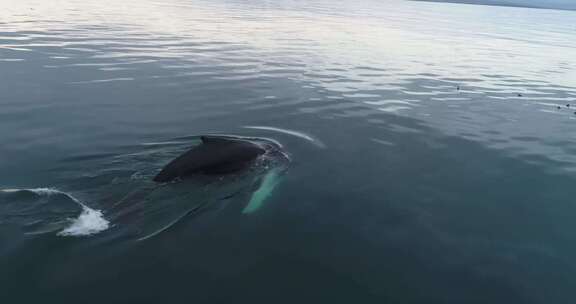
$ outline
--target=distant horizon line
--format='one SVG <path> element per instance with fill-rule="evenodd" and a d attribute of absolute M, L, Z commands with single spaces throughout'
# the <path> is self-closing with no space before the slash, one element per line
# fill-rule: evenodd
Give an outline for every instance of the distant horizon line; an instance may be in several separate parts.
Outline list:
<path fill-rule="evenodd" d="M 459 4 L 476 5 L 493 6 L 512 7 L 525 8 L 544 9 L 557 10 L 572 11 L 576 11 L 576 7 L 572 8 L 566 7 L 544 6 L 533 5 L 527 4 L 523 4 L 507 3 L 496 0 L 487 0 L 489 1 L 483 0 L 409 0 L 412 1 L 425 2 L 448 3 Z"/>

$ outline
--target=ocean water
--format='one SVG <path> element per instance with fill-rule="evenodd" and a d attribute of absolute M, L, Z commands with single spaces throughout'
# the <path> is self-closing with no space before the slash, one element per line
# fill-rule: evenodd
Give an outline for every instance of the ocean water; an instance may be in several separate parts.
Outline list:
<path fill-rule="evenodd" d="M 0 291 L 2 303 L 394 303 L 575 303 L 576 277 L 576 12 L 567 11 L 390 0 L 331 1 L 265 0 L 0 0 Z M 268 163 L 242 176 L 225 176 L 221 180 L 154 187 L 149 180 L 162 166 L 197 142 L 201 134 L 225 134 L 281 143 L 287 159 Z"/>

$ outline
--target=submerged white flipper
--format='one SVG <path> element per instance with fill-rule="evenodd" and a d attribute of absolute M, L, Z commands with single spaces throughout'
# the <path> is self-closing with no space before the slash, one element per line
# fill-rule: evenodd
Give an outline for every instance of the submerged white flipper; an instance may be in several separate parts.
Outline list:
<path fill-rule="evenodd" d="M 279 183 L 281 179 L 281 170 L 277 169 L 272 169 L 263 177 L 262 182 L 259 188 L 253 193 L 249 202 L 243 210 L 242 213 L 245 214 L 250 214 L 260 209 L 263 205 L 266 199 L 271 195 L 273 191 Z"/>

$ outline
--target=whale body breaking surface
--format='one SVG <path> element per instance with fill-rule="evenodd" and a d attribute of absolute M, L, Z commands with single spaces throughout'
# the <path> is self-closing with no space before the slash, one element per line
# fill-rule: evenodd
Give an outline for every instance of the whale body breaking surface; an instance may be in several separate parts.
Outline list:
<path fill-rule="evenodd" d="M 178 178 L 186 178 L 198 174 L 226 174 L 239 171 L 247 167 L 259 156 L 266 153 L 266 149 L 261 145 L 248 141 L 235 138 L 230 138 L 215 136 L 201 136 L 202 144 L 194 147 L 170 162 L 153 178 L 154 182 L 167 182 L 172 181 Z"/>
<path fill-rule="evenodd" d="M 55 234 L 59 236 L 91 236 L 111 229 L 110 236 L 135 236 L 137 240 L 146 239 L 166 230 L 190 213 L 198 213 L 204 209 L 225 206 L 234 201 L 244 215 L 258 211 L 273 192 L 288 168 L 290 160 L 280 144 L 273 140 L 264 138 L 249 138 L 224 135 L 210 135 L 191 138 L 197 142 L 178 154 L 172 145 L 157 144 L 150 152 L 113 156 L 116 160 L 106 158 L 99 162 L 104 168 L 91 174 L 94 179 L 100 179 L 100 172 L 106 175 L 107 182 L 84 186 L 82 191 L 66 192 L 67 186 L 79 176 L 72 174 L 66 183 L 48 188 L 20 189 L 0 189 L 0 224 L 10 225 L 26 235 Z M 105 166 L 110 164 L 116 170 L 122 170 L 117 164 L 127 167 L 137 166 L 128 174 L 110 179 Z M 159 158 L 166 159 L 167 154 L 172 155 L 164 166 Z M 127 192 L 119 189 L 132 189 Z M 89 198 L 85 195 L 90 191 Z M 94 200 L 89 204 L 84 202 Z"/>

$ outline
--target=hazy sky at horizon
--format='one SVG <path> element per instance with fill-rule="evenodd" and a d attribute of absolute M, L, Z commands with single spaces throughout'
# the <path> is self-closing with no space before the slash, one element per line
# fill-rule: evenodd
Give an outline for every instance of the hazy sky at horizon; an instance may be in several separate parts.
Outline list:
<path fill-rule="evenodd" d="M 553 8 L 572 9 L 576 9 L 576 0 L 446 0 L 446 2 L 462 2 L 466 3 L 469 2 L 473 2 L 481 4 L 483 3 L 488 4 L 494 4 L 498 3 L 511 5 L 528 6 L 533 6 Z M 441 0 L 434 0 L 437 1 L 443 1 Z"/>

